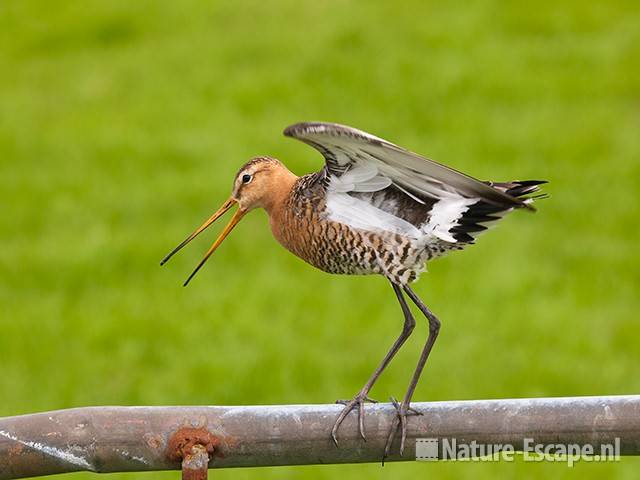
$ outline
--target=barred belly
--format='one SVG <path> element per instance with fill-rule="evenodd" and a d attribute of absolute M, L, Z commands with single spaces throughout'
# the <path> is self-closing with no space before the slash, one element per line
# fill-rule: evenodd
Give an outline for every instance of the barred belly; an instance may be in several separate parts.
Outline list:
<path fill-rule="evenodd" d="M 272 224 L 273 233 L 283 246 L 296 255 L 310 264 L 328 273 L 357 275 L 380 274 L 397 284 L 402 285 L 415 281 L 424 269 L 426 261 L 432 257 L 432 250 L 418 240 L 387 232 L 374 232 L 356 229 L 344 224 L 328 220 L 317 215 L 310 219 L 306 216 L 293 215 L 285 223 Z M 287 224 L 287 228 L 278 227 Z"/>

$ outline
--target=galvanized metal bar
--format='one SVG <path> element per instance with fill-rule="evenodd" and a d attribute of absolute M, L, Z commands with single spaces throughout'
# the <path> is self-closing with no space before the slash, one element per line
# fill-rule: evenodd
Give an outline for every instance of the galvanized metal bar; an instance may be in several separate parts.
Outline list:
<path fill-rule="evenodd" d="M 330 440 L 330 432 L 341 405 L 326 405 L 171 407 L 89 407 L 12 417 L 0 418 L 0 480 L 76 471 L 117 472 L 181 469 L 185 460 L 197 466 L 206 454 L 209 468 L 336 463 L 379 462 L 395 411 L 390 404 L 367 405 L 365 421 L 367 441 L 362 441 L 357 432 L 356 412 L 351 413 L 339 431 L 339 447 Z M 544 444 L 568 443 L 600 445 L 613 443 L 618 437 L 621 455 L 640 455 L 640 395 L 620 396 L 467 401 L 419 403 L 412 404 L 422 415 L 409 417 L 407 447 L 403 459 L 397 455 L 397 444 L 387 461 L 415 460 L 415 438 L 456 438 L 461 441 L 489 444 L 511 444 L 521 449 L 526 437 Z"/>

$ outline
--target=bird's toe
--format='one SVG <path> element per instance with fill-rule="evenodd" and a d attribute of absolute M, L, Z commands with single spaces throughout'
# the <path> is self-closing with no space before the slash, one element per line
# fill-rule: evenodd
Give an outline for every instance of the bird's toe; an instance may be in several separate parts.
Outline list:
<path fill-rule="evenodd" d="M 407 429 L 407 417 L 415 415 L 423 415 L 423 413 L 413 408 L 407 403 L 404 402 L 400 403 L 393 397 L 390 398 L 392 404 L 396 410 L 396 415 L 393 421 L 385 447 L 382 464 L 388 456 L 394 439 L 399 429 L 401 435 L 399 452 L 401 457 L 403 455 L 406 443 Z"/>
<path fill-rule="evenodd" d="M 331 435 L 334 442 L 337 446 L 337 432 L 343 422 L 350 412 L 355 409 L 358 409 L 358 433 L 365 442 L 366 438 L 364 424 L 364 404 L 368 402 L 371 403 L 377 403 L 376 401 L 368 397 L 367 393 L 360 391 L 352 400 L 337 400 L 336 403 L 344 405 L 344 407 L 337 418 L 332 429 Z"/>

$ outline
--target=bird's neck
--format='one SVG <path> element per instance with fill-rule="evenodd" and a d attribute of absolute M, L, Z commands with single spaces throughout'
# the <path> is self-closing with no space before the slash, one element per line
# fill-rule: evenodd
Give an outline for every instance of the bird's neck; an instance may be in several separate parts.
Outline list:
<path fill-rule="evenodd" d="M 286 206 L 287 201 L 299 177 L 287 169 L 285 168 L 281 168 L 273 176 L 270 188 L 270 195 L 264 199 L 262 207 L 266 210 L 270 217 L 278 216 L 280 213 Z"/>

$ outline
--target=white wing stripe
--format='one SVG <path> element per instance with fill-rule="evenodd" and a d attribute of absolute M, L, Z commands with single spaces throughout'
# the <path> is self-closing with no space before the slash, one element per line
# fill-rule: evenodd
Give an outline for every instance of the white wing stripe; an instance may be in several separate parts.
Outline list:
<path fill-rule="evenodd" d="M 399 234 L 418 239 L 424 235 L 414 225 L 402 219 L 384 211 L 374 206 L 370 203 L 354 197 L 346 193 L 332 192 L 328 194 L 326 205 L 329 217 L 331 220 L 351 226 L 351 227 L 370 231 L 386 231 Z"/>

